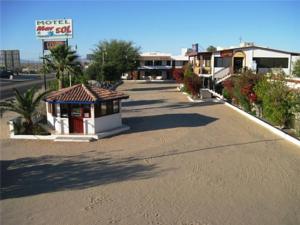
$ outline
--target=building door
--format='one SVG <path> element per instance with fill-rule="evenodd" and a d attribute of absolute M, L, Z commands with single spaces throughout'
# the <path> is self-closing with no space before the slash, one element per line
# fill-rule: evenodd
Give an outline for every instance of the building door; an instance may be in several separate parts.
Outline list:
<path fill-rule="evenodd" d="M 240 73 L 242 72 L 243 64 L 243 58 L 241 57 L 234 57 L 234 66 L 233 70 L 234 68 L 234 73 Z"/>
<path fill-rule="evenodd" d="M 81 105 L 77 104 L 72 104 L 70 110 L 71 110 L 69 120 L 69 132 L 72 133 L 83 133 L 83 121 L 82 110 Z"/>

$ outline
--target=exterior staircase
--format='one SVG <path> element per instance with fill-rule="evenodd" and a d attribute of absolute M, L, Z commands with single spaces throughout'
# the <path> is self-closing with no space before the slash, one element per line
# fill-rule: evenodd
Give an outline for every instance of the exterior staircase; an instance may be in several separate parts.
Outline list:
<path fill-rule="evenodd" d="M 214 74 L 214 78 L 216 79 L 216 84 L 218 84 L 231 77 L 233 75 L 230 73 L 230 69 L 231 68 L 227 67 L 222 69 L 221 70 Z"/>

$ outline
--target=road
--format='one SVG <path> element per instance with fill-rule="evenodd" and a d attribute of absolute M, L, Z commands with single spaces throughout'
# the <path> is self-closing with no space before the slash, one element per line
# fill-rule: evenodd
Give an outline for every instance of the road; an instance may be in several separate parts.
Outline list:
<path fill-rule="evenodd" d="M 2 78 L 0 78 L 0 100 L 3 100 L 11 98 L 15 95 L 13 89 L 16 88 L 22 93 L 23 93 L 29 88 L 33 86 L 38 86 L 36 87 L 40 88 L 44 85 L 43 77 L 41 74 L 37 74 L 33 75 L 31 74 L 27 74 L 29 75 L 22 75 L 16 76 L 13 80 Z M 55 79 L 55 75 L 52 74 L 48 74 L 50 75 L 47 75 L 47 81 Z"/>

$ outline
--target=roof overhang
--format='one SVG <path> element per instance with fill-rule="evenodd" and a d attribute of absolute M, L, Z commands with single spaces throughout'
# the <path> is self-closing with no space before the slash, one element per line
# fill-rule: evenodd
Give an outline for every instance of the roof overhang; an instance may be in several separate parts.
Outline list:
<path fill-rule="evenodd" d="M 128 99 L 129 97 L 130 96 L 125 96 L 121 98 L 113 98 L 109 99 L 101 100 L 100 99 L 95 101 L 68 101 L 54 100 L 50 100 L 44 99 L 44 101 L 52 104 L 95 104 L 103 102 L 111 101 L 116 100 Z"/>

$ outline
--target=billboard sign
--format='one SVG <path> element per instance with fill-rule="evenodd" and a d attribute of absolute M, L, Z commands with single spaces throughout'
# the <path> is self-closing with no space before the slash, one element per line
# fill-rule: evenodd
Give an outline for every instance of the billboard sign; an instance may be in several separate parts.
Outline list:
<path fill-rule="evenodd" d="M 67 43 L 64 41 L 44 41 L 44 50 L 49 50 L 59 45 L 64 45 Z"/>
<path fill-rule="evenodd" d="M 72 38 L 73 33 L 72 24 L 72 19 L 55 19 L 53 20 L 36 20 L 35 23 L 35 29 L 36 37 L 39 39 L 65 39 Z"/>
<path fill-rule="evenodd" d="M 220 52 L 221 57 L 232 57 L 233 55 L 233 51 L 231 50 L 225 50 Z"/>

